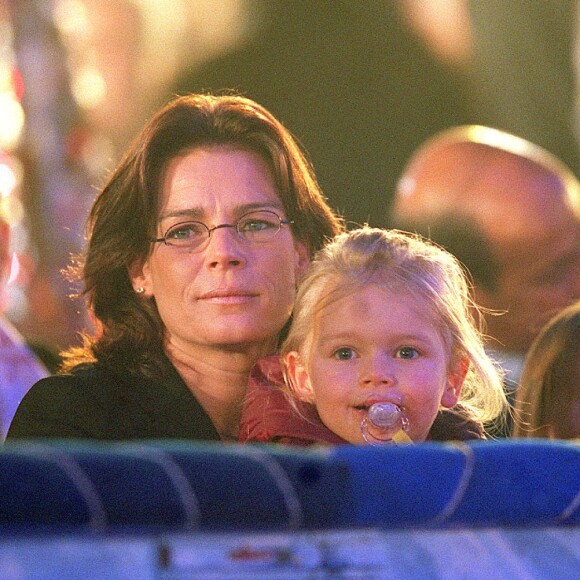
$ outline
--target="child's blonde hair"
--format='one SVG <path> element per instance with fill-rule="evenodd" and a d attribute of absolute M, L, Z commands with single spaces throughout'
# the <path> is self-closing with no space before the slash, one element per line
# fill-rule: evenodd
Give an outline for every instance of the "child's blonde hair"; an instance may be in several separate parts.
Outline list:
<path fill-rule="evenodd" d="M 366 226 L 337 236 L 316 254 L 299 288 L 295 304 L 291 328 L 281 348 L 282 361 L 290 351 L 297 351 L 306 363 L 311 345 L 314 319 L 318 312 L 335 301 L 372 284 L 391 291 L 405 291 L 421 299 L 425 303 L 439 328 L 449 355 L 449 365 L 464 355 L 469 361 L 469 369 L 462 388 L 459 402 L 473 419 L 486 423 L 500 416 L 506 410 L 506 398 L 503 387 L 502 375 L 498 367 L 485 352 L 481 330 L 482 318 L 479 310 L 470 297 L 470 287 L 467 276 L 458 260 L 447 251 L 420 236 L 396 230 L 386 230 Z"/>

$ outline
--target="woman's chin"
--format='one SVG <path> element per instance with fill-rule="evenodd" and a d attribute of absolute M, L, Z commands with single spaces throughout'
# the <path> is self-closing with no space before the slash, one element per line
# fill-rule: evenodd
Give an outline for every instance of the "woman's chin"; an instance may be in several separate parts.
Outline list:
<path fill-rule="evenodd" d="M 273 351 L 276 348 L 278 332 L 260 330 L 253 328 L 239 328 L 237 329 L 227 328 L 221 329 L 214 329 L 210 336 L 207 337 L 208 342 L 217 348 L 223 348 L 226 350 L 232 350 L 243 351 L 249 349 L 257 349 L 262 354 L 266 354 Z"/>

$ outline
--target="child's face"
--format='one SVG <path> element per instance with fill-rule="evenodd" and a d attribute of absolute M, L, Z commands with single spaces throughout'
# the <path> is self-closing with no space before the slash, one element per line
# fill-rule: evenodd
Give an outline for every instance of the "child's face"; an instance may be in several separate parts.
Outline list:
<path fill-rule="evenodd" d="M 463 360 L 448 370 L 448 355 L 439 329 L 435 327 L 422 301 L 410 294 L 402 292 L 391 292 L 371 284 L 363 290 L 342 298 L 323 309 L 315 318 L 310 352 L 304 367 L 294 353 L 289 360 L 289 372 L 300 398 L 315 403 L 321 419 L 328 428 L 351 443 L 364 443 L 359 426 L 370 405 L 377 402 L 394 402 L 403 408 L 409 420 L 409 435 L 413 441 L 424 441 L 441 406 L 450 408 L 457 402 L 467 365 Z"/>

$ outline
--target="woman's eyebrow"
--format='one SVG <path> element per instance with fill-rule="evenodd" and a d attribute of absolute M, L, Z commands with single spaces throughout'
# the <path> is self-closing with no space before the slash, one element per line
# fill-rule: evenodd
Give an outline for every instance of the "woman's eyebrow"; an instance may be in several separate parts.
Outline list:
<path fill-rule="evenodd" d="M 265 209 L 270 210 L 284 211 L 281 202 L 265 201 L 261 201 L 243 204 L 235 207 L 233 213 L 238 217 L 255 210 Z M 159 222 L 160 222 L 166 219 L 184 217 L 196 220 L 200 220 L 204 218 L 206 214 L 205 210 L 199 207 L 178 209 L 165 213 L 159 217 Z"/>
<path fill-rule="evenodd" d="M 204 214 L 203 210 L 199 208 L 185 208 L 187 209 L 182 209 L 170 211 L 164 214 L 159 217 L 159 222 L 160 222 L 166 219 L 184 217 L 192 219 L 201 219 Z"/>

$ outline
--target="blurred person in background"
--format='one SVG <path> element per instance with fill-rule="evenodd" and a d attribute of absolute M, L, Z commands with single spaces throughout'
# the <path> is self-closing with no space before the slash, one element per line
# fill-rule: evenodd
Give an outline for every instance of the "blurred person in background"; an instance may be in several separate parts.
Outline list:
<path fill-rule="evenodd" d="M 568 439 L 580 439 L 580 300 L 558 314 L 547 323 L 536 338 L 527 355 L 516 399 L 516 414 L 518 420 L 513 433 L 515 437 L 530 437 Z"/>
<path fill-rule="evenodd" d="M 0 430 L 1 440 L 5 438 L 10 424 L 18 406 L 25 395 L 35 382 L 48 375 L 49 371 L 25 339 L 4 315 L 0 313 Z M 10 274 L 12 259 L 10 248 L 10 225 L 0 216 L 0 294 L 4 293 L 6 282 Z M 4 306 L 5 298 L 1 294 L 0 305 Z M 54 356 L 45 349 L 41 351 L 47 356 Z"/>
<path fill-rule="evenodd" d="M 486 309 L 487 347 L 507 373 L 507 386 L 511 391 L 517 387 L 525 355 L 542 326 L 557 312 L 580 298 L 580 183 L 567 166 L 543 148 L 508 133 L 482 126 L 463 126 L 447 130 L 430 139 L 414 153 L 399 180 L 390 220 L 391 226 L 421 233 L 456 255 L 473 276 L 475 301 Z"/>

